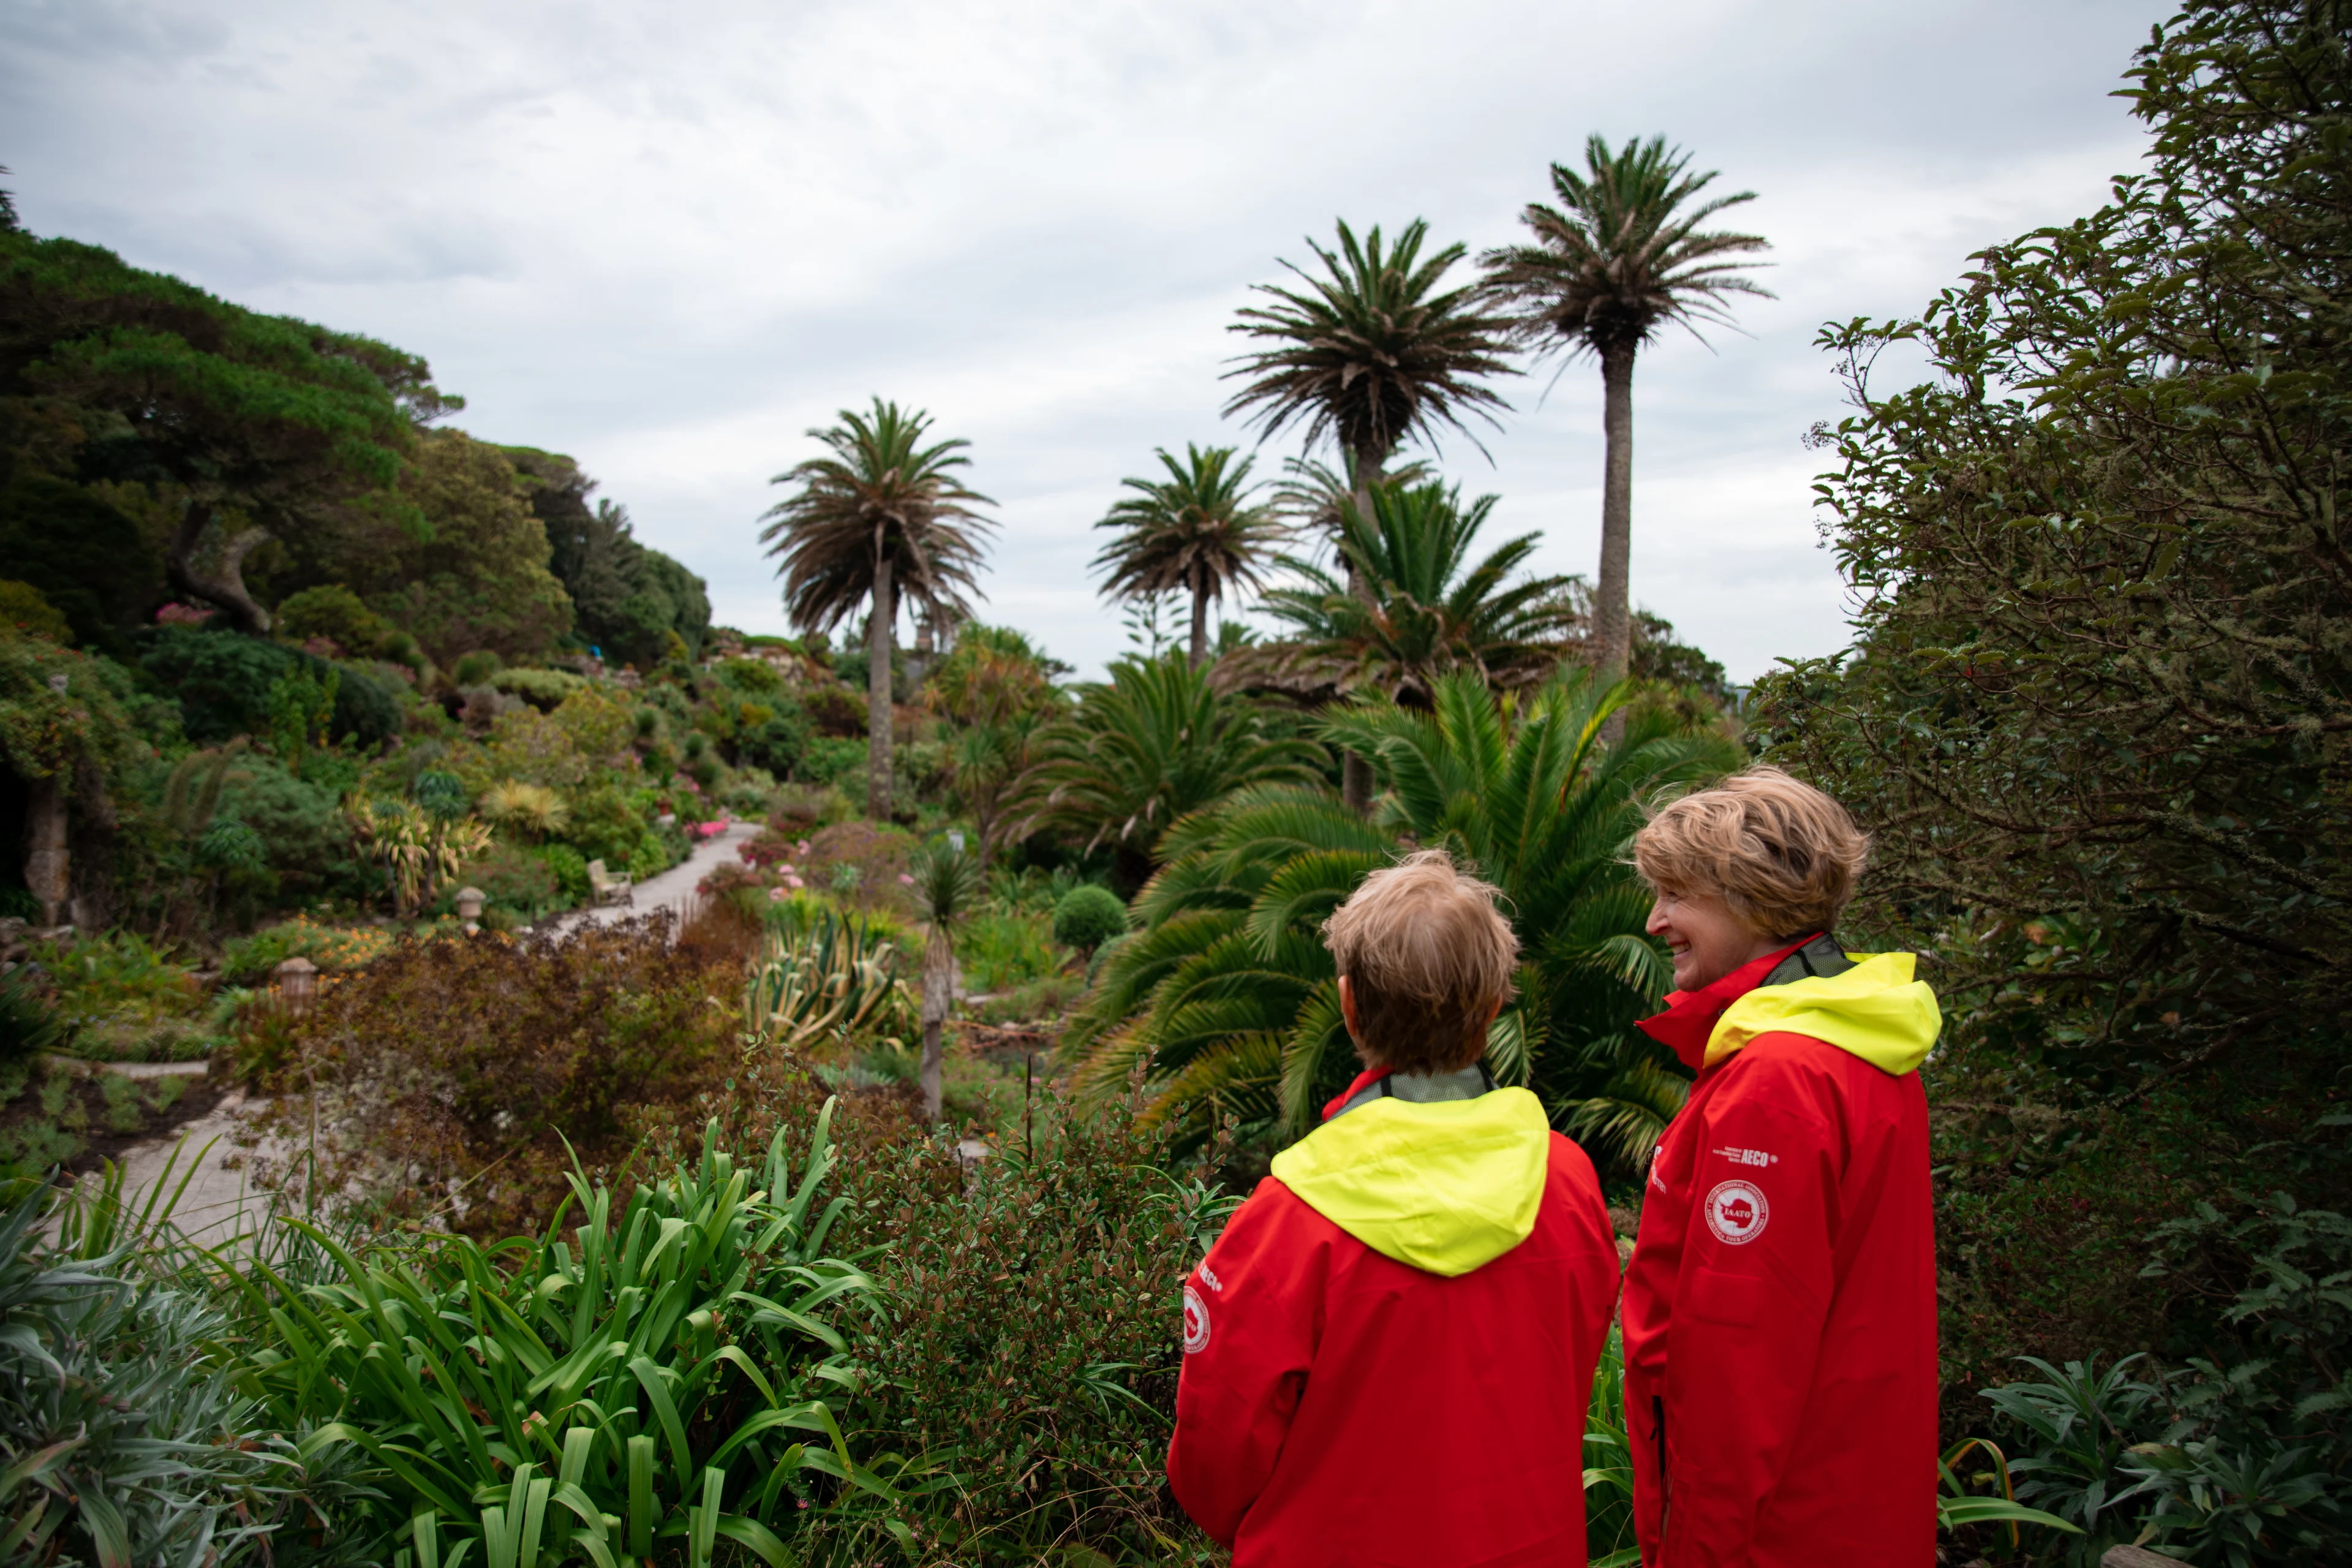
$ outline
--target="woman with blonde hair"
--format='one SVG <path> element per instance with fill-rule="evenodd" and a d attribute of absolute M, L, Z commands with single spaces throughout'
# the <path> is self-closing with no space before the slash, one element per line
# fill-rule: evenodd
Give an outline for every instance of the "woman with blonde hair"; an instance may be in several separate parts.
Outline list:
<path fill-rule="evenodd" d="M 1635 838 L 1634 863 L 1656 896 L 1647 930 L 1671 951 L 1675 989 L 1643 1028 L 1696 1072 L 1689 1098 L 1654 1154 L 1622 1308 L 1627 1411 L 1635 1453 L 1637 1528 L 1648 1566 L 1927 1564 L 1934 1563 L 1937 1363 L 1927 1105 L 1917 1072 L 1941 1026 L 1937 1003 L 1906 953 L 1849 954 L 1832 934 L 1867 859 L 1868 840 L 1834 800 L 1778 769 L 1759 766 L 1664 806 Z"/>

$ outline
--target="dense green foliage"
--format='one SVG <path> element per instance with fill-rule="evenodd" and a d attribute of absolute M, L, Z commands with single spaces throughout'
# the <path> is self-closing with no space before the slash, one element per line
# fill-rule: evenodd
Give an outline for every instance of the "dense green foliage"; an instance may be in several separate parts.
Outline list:
<path fill-rule="evenodd" d="M 1618 746 L 1601 745 L 1599 730 L 1628 695 L 1575 672 L 1508 708 L 1470 675 L 1441 679 L 1430 713 L 1365 700 L 1324 721 L 1322 733 L 1369 758 L 1387 789 L 1375 819 L 1360 818 L 1328 794 L 1282 786 L 1255 786 L 1173 824 L 1160 847 L 1166 863 L 1134 901 L 1140 930 L 1113 949 L 1069 1038 L 1083 1053 L 1079 1081 L 1097 1096 L 1119 1093 L 1139 1064 L 1158 1119 L 1176 1119 L 1195 1143 L 1230 1114 L 1254 1133 L 1297 1135 L 1355 1070 L 1319 924 L 1369 871 L 1388 862 L 1404 844 L 1447 848 L 1498 887 L 1523 945 L 1517 999 L 1496 1023 L 1487 1058 L 1500 1079 L 1531 1085 L 1563 1127 L 1584 1116 L 1649 1110 L 1649 1142 L 1679 1100 L 1677 1072 L 1631 1026 L 1666 987 L 1663 955 L 1641 932 L 1649 900 L 1622 858 L 1645 801 L 1661 789 L 1697 782 L 1738 765 L 1737 749 L 1714 737 L 1690 734 L 1662 710 L 1632 713 Z"/>

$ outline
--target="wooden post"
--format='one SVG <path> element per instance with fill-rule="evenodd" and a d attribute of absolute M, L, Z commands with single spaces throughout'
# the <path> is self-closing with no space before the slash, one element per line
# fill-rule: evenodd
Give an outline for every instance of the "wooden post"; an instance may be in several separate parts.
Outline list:
<path fill-rule="evenodd" d="M 2190 1564 L 2173 1557 L 2133 1545 L 2117 1545 L 2107 1550 L 2100 1559 L 2101 1568 L 2191 1568 Z"/>

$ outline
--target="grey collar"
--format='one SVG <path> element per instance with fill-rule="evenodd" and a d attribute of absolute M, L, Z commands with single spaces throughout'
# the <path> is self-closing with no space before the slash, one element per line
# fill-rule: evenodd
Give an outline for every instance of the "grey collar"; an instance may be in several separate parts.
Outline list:
<path fill-rule="evenodd" d="M 1843 973 L 1856 966 L 1836 942 L 1826 932 L 1815 936 L 1792 952 L 1770 971 L 1759 984 L 1759 987 L 1781 984 L 1810 977 L 1829 977 Z"/>
<path fill-rule="evenodd" d="M 1492 1090 L 1496 1085 L 1483 1061 L 1452 1073 L 1422 1075 L 1399 1072 L 1388 1073 L 1354 1095 L 1326 1121 L 1332 1120 L 1381 1098 L 1392 1098 L 1411 1103 L 1423 1103 L 1474 1100 Z"/>

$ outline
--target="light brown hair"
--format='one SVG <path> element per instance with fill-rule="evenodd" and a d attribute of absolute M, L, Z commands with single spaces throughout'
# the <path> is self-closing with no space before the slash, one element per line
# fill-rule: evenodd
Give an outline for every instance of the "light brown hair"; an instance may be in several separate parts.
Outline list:
<path fill-rule="evenodd" d="M 1358 1049 L 1369 1065 L 1413 1073 L 1454 1071 L 1474 1064 L 1484 1051 L 1489 1016 L 1511 993 L 1518 941 L 1493 903 L 1498 889 L 1462 871 L 1444 850 L 1412 853 L 1396 865 L 1371 872 L 1326 923 L 1323 935 L 1340 974 L 1348 978 L 1356 1010 Z"/>
<path fill-rule="evenodd" d="M 1831 796 L 1777 768 L 1759 765 L 1659 808 L 1634 839 L 1633 857 L 1640 874 L 1658 891 L 1719 898 L 1741 922 L 1760 937 L 1789 937 L 1830 930 L 1852 896 L 1867 858 L 1869 839 Z"/>

